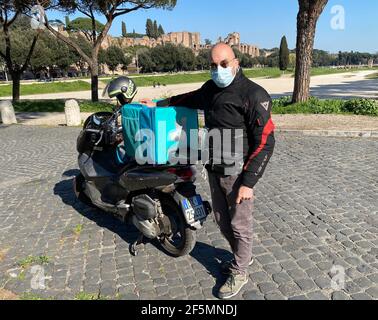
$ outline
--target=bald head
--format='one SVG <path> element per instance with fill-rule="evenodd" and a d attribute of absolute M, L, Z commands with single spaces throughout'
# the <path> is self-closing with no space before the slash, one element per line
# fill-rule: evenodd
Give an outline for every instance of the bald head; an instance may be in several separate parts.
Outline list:
<path fill-rule="evenodd" d="M 224 43 L 218 43 L 212 48 L 211 53 L 211 57 L 213 61 L 214 62 L 218 64 L 222 61 L 225 60 L 230 61 L 234 59 L 235 59 L 235 55 L 233 49 L 228 45 Z"/>
<path fill-rule="evenodd" d="M 239 67 L 239 61 L 236 59 L 235 54 L 232 48 L 232 47 L 227 44 L 223 43 L 219 43 L 212 47 L 210 58 L 211 56 L 211 64 L 222 65 L 222 66 L 226 65 L 232 67 L 234 75 L 236 73 Z"/>

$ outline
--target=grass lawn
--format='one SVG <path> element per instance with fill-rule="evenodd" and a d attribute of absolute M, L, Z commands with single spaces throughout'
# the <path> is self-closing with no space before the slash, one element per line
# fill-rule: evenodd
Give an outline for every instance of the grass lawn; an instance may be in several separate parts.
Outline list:
<path fill-rule="evenodd" d="M 160 85 L 167 85 L 191 83 L 203 83 L 210 79 L 210 75 L 208 71 L 204 71 L 204 72 L 192 74 L 193 73 L 155 76 L 145 76 L 141 75 L 135 76 L 131 76 L 139 88 L 140 87 L 144 87 L 153 86 L 154 84 L 160 83 Z M 294 69 L 289 69 L 284 72 L 280 71 L 279 68 L 254 68 L 252 69 L 244 69 L 245 75 L 249 78 L 278 78 L 284 75 L 294 76 Z M 371 70 L 367 68 L 355 69 L 348 70 L 344 69 L 336 69 L 328 67 L 321 67 L 317 68 L 312 68 L 311 75 L 314 76 L 333 74 Z M 106 84 L 110 81 L 110 77 L 105 79 L 101 79 L 102 82 Z"/>
<path fill-rule="evenodd" d="M 166 85 L 193 83 L 203 83 L 210 79 L 210 73 L 207 71 L 197 73 L 188 73 L 156 76 L 146 75 L 133 75 L 131 76 L 136 83 L 138 87 L 151 87 L 155 84 Z M 90 83 L 82 80 L 76 80 L 78 81 L 64 82 L 59 82 L 35 84 L 21 84 L 21 96 L 27 95 L 44 94 L 65 92 L 86 91 L 90 90 Z M 249 78 L 278 78 L 284 75 L 294 76 L 294 70 L 290 69 L 284 72 L 281 71 L 277 68 L 254 68 L 252 69 L 244 69 L 245 75 Z M 355 72 L 369 70 L 377 70 L 377 68 L 370 69 L 366 68 L 347 70 L 343 69 L 323 68 L 313 68 L 311 72 L 312 76 L 350 72 Z M 6 84 L 4 85 L 0 85 L 0 97 L 11 96 L 12 94 L 12 88 L 11 84 Z M 369 79 L 378 79 L 378 73 L 376 73 L 367 77 Z M 107 84 L 111 78 L 102 78 L 100 82 Z"/>
<path fill-rule="evenodd" d="M 332 68 L 328 67 L 317 67 L 311 69 L 311 76 L 315 76 L 333 74 L 346 73 L 353 72 L 366 71 L 371 70 L 375 70 L 370 68 L 365 67 L 361 68 L 343 69 Z"/>
<path fill-rule="evenodd" d="M 175 74 L 171 75 L 153 76 L 145 76 L 141 75 L 137 76 L 131 76 L 138 87 L 144 87 L 153 86 L 155 82 L 155 84 L 160 83 L 160 85 L 171 85 L 175 84 L 196 83 L 202 83 L 210 80 L 210 73 L 207 71 L 199 73 Z M 245 69 L 244 72 L 247 77 L 252 78 L 259 78 L 263 77 L 272 78 L 277 78 L 281 76 L 282 72 L 277 68 L 256 68 L 252 69 Z M 102 82 L 106 84 L 111 80 L 109 79 L 101 79 Z M 288 70 L 287 73 L 291 73 Z"/>
<path fill-rule="evenodd" d="M 37 84 L 21 84 L 21 95 L 25 95 L 44 94 L 53 93 L 66 92 L 83 91 L 90 90 L 90 83 L 84 81 L 78 80 L 80 81 L 66 82 L 57 82 Z M 6 85 L 0 85 L 0 97 L 11 96 L 12 94 L 12 88 L 11 84 Z"/>
<path fill-rule="evenodd" d="M 65 100 L 25 100 L 17 103 L 14 106 L 16 112 L 64 112 Z M 101 111 L 112 111 L 112 104 L 101 102 L 94 103 L 89 101 L 83 101 L 79 101 L 79 103 L 81 112 L 95 113 Z"/>

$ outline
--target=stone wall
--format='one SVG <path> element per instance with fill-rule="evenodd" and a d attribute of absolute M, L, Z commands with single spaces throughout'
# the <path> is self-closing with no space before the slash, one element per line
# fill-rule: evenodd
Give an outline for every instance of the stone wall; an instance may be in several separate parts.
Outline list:
<path fill-rule="evenodd" d="M 257 57 L 260 55 L 260 51 L 258 47 L 254 45 L 247 44 L 241 43 L 240 39 L 240 35 L 238 32 L 235 32 L 231 33 L 222 41 L 237 49 L 241 52 L 245 54 L 247 54 L 253 57 Z"/>

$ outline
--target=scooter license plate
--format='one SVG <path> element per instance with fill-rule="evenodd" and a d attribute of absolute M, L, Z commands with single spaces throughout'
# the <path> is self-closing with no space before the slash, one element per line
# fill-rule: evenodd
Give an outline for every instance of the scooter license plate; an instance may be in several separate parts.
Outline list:
<path fill-rule="evenodd" d="M 206 212 L 202 199 L 200 195 L 196 195 L 196 196 L 189 199 L 185 199 L 181 200 L 181 205 L 184 212 L 188 219 L 188 221 L 194 222 L 199 221 L 205 219 L 207 215 Z"/>

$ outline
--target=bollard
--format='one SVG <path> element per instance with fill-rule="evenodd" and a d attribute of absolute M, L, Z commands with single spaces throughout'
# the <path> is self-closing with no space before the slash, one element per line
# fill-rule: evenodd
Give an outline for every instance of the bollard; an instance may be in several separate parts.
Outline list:
<path fill-rule="evenodd" d="M 0 101 L 0 105 L 1 117 L 3 124 L 7 125 L 11 124 L 15 124 L 18 122 L 17 121 L 12 103 L 8 100 L 3 100 L 5 101 Z"/>
<path fill-rule="evenodd" d="M 81 124 L 81 120 L 80 109 L 79 105 L 77 101 L 73 99 L 65 101 L 65 109 L 66 125 L 69 126 L 80 126 Z"/>

